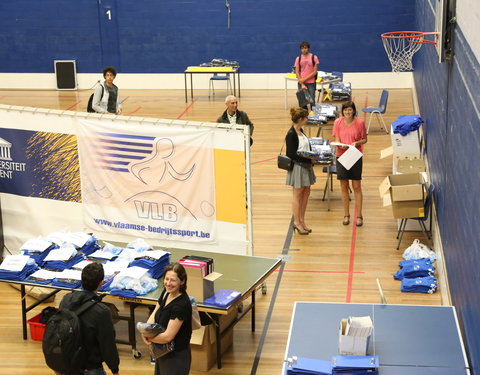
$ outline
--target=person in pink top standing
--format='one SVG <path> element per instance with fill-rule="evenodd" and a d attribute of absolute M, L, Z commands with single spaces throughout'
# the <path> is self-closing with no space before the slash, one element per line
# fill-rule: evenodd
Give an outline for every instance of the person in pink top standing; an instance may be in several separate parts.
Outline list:
<path fill-rule="evenodd" d="M 360 119 L 356 116 L 356 108 L 353 102 L 347 101 L 342 106 L 342 117 L 335 120 L 332 132 L 336 142 L 354 146 L 363 153 L 364 144 L 367 143 L 367 134 L 364 120 Z M 363 221 L 362 206 L 363 196 L 361 186 L 363 160 L 362 156 L 349 170 L 345 169 L 342 164 L 337 161 L 336 165 L 337 173 L 337 178 L 340 182 L 344 212 L 343 225 L 347 225 L 350 223 L 349 202 L 349 180 L 351 180 L 355 198 L 356 226 L 363 226 Z M 349 148 L 345 146 L 337 146 L 336 151 L 336 155 L 337 159 Z"/>
<path fill-rule="evenodd" d="M 310 46 L 309 42 L 303 41 L 300 45 L 301 55 L 296 58 L 294 65 L 298 83 L 298 89 L 308 90 L 309 93 L 313 101 L 315 101 L 316 83 L 317 76 L 318 70 L 319 60 L 317 56 L 309 52 Z"/>

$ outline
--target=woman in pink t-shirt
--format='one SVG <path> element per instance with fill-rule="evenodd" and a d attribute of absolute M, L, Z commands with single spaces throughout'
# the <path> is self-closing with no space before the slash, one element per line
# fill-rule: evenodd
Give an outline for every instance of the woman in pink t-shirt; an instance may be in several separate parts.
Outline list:
<path fill-rule="evenodd" d="M 335 120 L 332 133 L 336 142 L 354 146 L 363 153 L 363 146 L 367 141 L 367 135 L 364 121 L 356 116 L 356 108 L 354 102 L 345 102 L 342 106 L 342 117 Z M 355 198 L 356 226 L 363 226 L 362 204 L 363 196 L 361 188 L 361 184 L 363 161 L 362 157 L 348 170 L 337 160 L 336 166 L 337 172 L 337 178 L 340 182 L 344 212 L 343 225 L 347 225 L 350 223 L 349 202 L 349 180 L 351 180 Z M 345 146 L 337 146 L 336 151 L 336 157 L 339 157 L 349 148 Z"/>

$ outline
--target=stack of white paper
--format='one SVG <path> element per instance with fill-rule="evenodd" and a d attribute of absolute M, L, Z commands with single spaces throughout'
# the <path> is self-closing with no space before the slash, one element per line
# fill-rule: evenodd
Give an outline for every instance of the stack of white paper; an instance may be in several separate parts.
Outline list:
<path fill-rule="evenodd" d="M 349 336 L 366 337 L 371 336 L 373 328 L 373 324 L 372 320 L 370 316 L 365 316 L 363 317 L 349 317 L 347 323 L 345 331 L 345 335 Z"/>

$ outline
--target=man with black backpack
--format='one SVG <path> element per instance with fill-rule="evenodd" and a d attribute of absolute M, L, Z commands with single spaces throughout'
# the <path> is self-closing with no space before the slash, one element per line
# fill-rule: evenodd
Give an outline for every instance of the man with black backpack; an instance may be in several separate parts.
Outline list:
<path fill-rule="evenodd" d="M 309 42 L 303 41 L 300 45 L 301 55 L 296 58 L 294 65 L 298 83 L 298 89 L 305 90 L 308 92 L 310 99 L 306 101 L 309 102 L 313 105 L 315 104 L 316 82 L 318 71 L 319 60 L 317 56 L 309 52 L 310 46 Z M 299 101 L 299 105 L 308 110 L 307 106 L 302 106 Z"/>
<path fill-rule="evenodd" d="M 108 66 L 103 69 L 104 82 L 97 85 L 95 92 L 91 95 L 87 104 L 87 112 L 106 113 L 111 113 L 121 115 L 122 109 L 118 87 L 113 82 L 117 74 L 115 68 Z"/>
<path fill-rule="evenodd" d="M 110 309 L 101 302 L 101 298 L 96 293 L 104 280 L 104 273 L 103 266 L 98 263 L 91 263 L 84 268 L 81 275 L 83 291 L 75 291 L 64 296 L 60 304 L 59 310 L 47 323 L 43 343 L 43 349 L 47 365 L 54 370 L 56 374 L 75 375 L 106 375 L 102 363 L 105 362 L 110 369 L 113 375 L 119 374 L 119 357 L 115 341 L 115 333 Z"/>

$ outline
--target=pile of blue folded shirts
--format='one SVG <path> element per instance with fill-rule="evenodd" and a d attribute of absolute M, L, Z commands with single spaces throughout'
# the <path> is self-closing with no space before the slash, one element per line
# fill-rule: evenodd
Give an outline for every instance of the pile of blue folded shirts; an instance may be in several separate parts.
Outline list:
<path fill-rule="evenodd" d="M 406 136 L 410 132 L 418 130 L 421 125 L 423 121 L 419 115 L 400 115 L 396 121 L 392 122 L 393 133 L 398 134 L 399 132 L 402 136 Z"/>
<path fill-rule="evenodd" d="M 15 281 L 22 281 L 28 277 L 31 274 L 38 270 L 39 268 L 32 258 L 31 260 L 31 257 L 21 271 L 13 271 L 2 269 L 0 269 L 0 279 Z"/>
<path fill-rule="evenodd" d="M 438 285 L 437 278 L 430 276 L 425 277 L 415 278 L 410 279 L 405 277 L 401 282 L 401 292 L 407 292 L 426 293 L 431 294 L 437 291 Z"/>
<path fill-rule="evenodd" d="M 69 259 L 65 261 L 48 261 L 44 262 L 43 267 L 43 268 L 51 270 L 63 270 L 72 268 L 74 265 L 85 259 L 84 255 L 79 253 L 76 254 Z"/>
<path fill-rule="evenodd" d="M 133 261 L 129 264 L 129 267 L 136 266 L 148 269 L 148 273 L 155 279 L 159 279 L 163 274 L 164 269 L 170 264 L 170 253 L 168 252 L 164 255 L 158 259 L 155 259 L 148 256 L 148 251 L 143 253 L 139 256 Z"/>
<path fill-rule="evenodd" d="M 30 257 L 31 258 L 42 268 L 44 260 L 51 250 L 58 248 L 58 246 L 57 245 L 52 243 L 52 245 L 43 251 L 29 250 L 21 250 L 21 253 Z"/>
<path fill-rule="evenodd" d="M 402 280 L 405 278 L 414 278 L 421 277 L 434 276 L 435 268 L 430 259 L 426 258 L 419 259 L 414 259 L 406 260 L 399 262 L 400 271 L 399 269 L 393 277 L 397 280 Z"/>
<path fill-rule="evenodd" d="M 395 273 L 394 278 L 397 280 L 401 280 L 401 291 L 405 292 L 426 293 L 431 294 L 437 291 L 438 283 L 434 275 L 436 269 L 429 258 L 421 258 L 419 259 L 410 259 L 399 262 L 400 269 Z"/>
<path fill-rule="evenodd" d="M 77 249 L 87 256 L 91 254 L 97 250 L 101 248 L 101 246 L 99 245 L 97 240 L 95 236 L 92 235 L 81 248 Z"/>
<path fill-rule="evenodd" d="M 70 279 L 55 278 L 54 280 L 53 278 L 52 286 L 62 287 L 71 289 L 78 288 L 81 286 L 81 282 L 80 280 Z"/>

